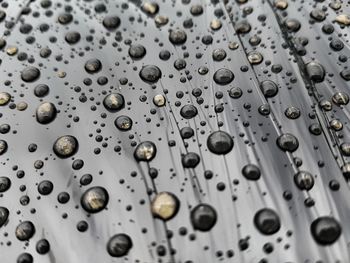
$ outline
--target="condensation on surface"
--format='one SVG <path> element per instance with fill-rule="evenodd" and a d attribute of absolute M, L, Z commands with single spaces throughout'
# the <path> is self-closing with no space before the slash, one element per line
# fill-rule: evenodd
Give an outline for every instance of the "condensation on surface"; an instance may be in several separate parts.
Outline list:
<path fill-rule="evenodd" d="M 1 53 L 0 78 L 0 162 L 0 262 L 10 263 L 137 262 L 143 263 L 164 262 L 196 263 L 201 262 L 349 262 L 348 245 L 350 234 L 347 224 L 350 213 L 348 180 L 350 175 L 349 98 L 349 43 L 350 5 L 345 2 L 326 0 L 309 1 L 293 0 L 180 0 L 176 1 L 100 0 L 41 0 L 31 1 L 9 0 L 0 2 Z"/>

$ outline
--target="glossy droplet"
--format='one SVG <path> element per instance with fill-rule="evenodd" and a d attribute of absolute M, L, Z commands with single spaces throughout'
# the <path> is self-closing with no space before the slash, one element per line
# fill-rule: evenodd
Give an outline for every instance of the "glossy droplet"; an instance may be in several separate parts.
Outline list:
<path fill-rule="evenodd" d="M 210 28 L 213 30 L 219 30 L 222 26 L 222 24 L 220 20 L 218 19 L 215 19 L 211 20 L 210 24 Z"/>
<path fill-rule="evenodd" d="M 7 222 L 9 215 L 9 210 L 5 207 L 0 207 L 0 228 Z"/>
<path fill-rule="evenodd" d="M 103 25 L 106 29 L 110 30 L 114 30 L 114 29 L 118 28 L 121 22 L 120 18 L 118 16 L 114 15 L 109 15 L 111 16 L 106 16 L 103 20 Z"/>
<path fill-rule="evenodd" d="M 49 252 L 50 250 L 50 244 L 48 240 L 46 239 L 42 239 L 38 241 L 36 245 L 36 251 L 39 253 L 37 254 L 43 255 Z"/>
<path fill-rule="evenodd" d="M 177 213 L 179 209 L 180 204 L 179 201 L 175 195 L 169 192 L 159 192 L 154 198 L 151 203 L 151 208 L 152 214 L 156 217 L 161 219 L 165 221 L 169 220 L 174 217 Z"/>
<path fill-rule="evenodd" d="M 5 92 L 0 92 L 0 106 L 4 106 L 5 105 L 10 101 L 11 97 L 11 95 L 9 93 Z"/>
<path fill-rule="evenodd" d="M 56 155 L 62 158 L 67 158 L 73 155 L 77 152 L 78 148 L 78 143 L 77 139 L 73 136 L 69 135 L 65 135 L 60 137 L 55 141 L 53 148 L 54 151 Z"/>
<path fill-rule="evenodd" d="M 36 118 L 39 123 L 43 124 L 47 124 L 51 122 L 55 119 L 57 112 L 57 110 L 54 104 L 49 102 L 45 102 L 40 105 L 39 106 L 36 111 Z"/>
<path fill-rule="evenodd" d="M 337 119 L 334 119 L 330 121 L 330 125 L 332 128 L 333 129 L 336 131 L 338 131 L 342 130 L 343 126 L 342 122 L 341 121 Z"/>
<path fill-rule="evenodd" d="M 346 93 L 342 92 L 339 92 L 335 93 L 332 97 L 332 99 L 333 103 L 339 106 L 342 105 L 347 105 L 349 101 L 349 97 Z"/>
<path fill-rule="evenodd" d="M 128 254 L 129 250 L 132 248 L 133 244 L 131 239 L 128 235 L 124 234 L 116 234 L 110 238 L 107 244 L 107 251 L 111 257 L 122 257 Z"/>
<path fill-rule="evenodd" d="M 166 101 L 165 97 L 161 94 L 158 94 L 153 97 L 153 102 L 156 106 L 161 107 L 163 107 L 165 105 Z"/>
<path fill-rule="evenodd" d="M 234 142 L 231 136 L 227 132 L 221 131 L 215 131 L 210 134 L 207 139 L 207 146 L 208 148 L 212 153 L 220 155 L 229 153 L 232 149 L 234 145 Z"/>
<path fill-rule="evenodd" d="M 11 185 L 11 181 L 8 177 L 4 176 L 1 176 L 0 179 L 0 193 L 6 192 L 6 191 L 10 189 Z"/>
<path fill-rule="evenodd" d="M 35 232 L 35 228 L 32 222 L 28 221 L 25 221 L 21 223 L 16 227 L 15 234 L 18 240 L 23 241 L 24 241 L 28 240 L 34 236 Z"/>
<path fill-rule="evenodd" d="M 130 130 L 132 127 L 132 123 L 133 125 L 132 119 L 127 116 L 122 115 L 122 116 L 117 117 L 114 123 L 116 127 L 120 130 L 125 131 Z"/>
<path fill-rule="evenodd" d="M 119 93 L 113 93 L 106 96 L 103 101 L 103 104 L 106 109 L 112 112 L 114 112 L 118 111 L 123 108 L 125 103 L 123 95 L 122 95 Z"/>
<path fill-rule="evenodd" d="M 152 160 L 156 155 L 157 150 L 155 145 L 154 143 L 149 141 L 144 141 L 146 142 L 141 142 L 136 148 L 134 152 L 134 156 L 137 161 L 144 161 L 148 162 Z"/>
<path fill-rule="evenodd" d="M 198 112 L 197 108 L 193 105 L 191 104 L 187 104 L 189 105 L 185 105 L 181 108 L 180 113 L 180 114 L 183 118 L 188 119 L 194 118 L 197 114 Z"/>
<path fill-rule="evenodd" d="M 254 65 L 259 64 L 263 61 L 263 57 L 261 53 L 256 51 L 253 51 L 249 52 L 247 57 L 249 62 Z"/>
<path fill-rule="evenodd" d="M 244 166 L 242 170 L 242 173 L 245 178 L 249 180 L 255 180 L 253 181 L 260 179 L 261 175 L 260 168 L 257 166 L 253 164 L 248 164 Z"/>
<path fill-rule="evenodd" d="M 287 19 L 286 19 L 284 23 L 286 27 L 288 30 L 288 31 L 292 32 L 296 32 L 300 29 L 301 25 L 299 21 L 295 19 L 289 18 Z"/>
<path fill-rule="evenodd" d="M 34 92 L 35 96 L 36 96 L 40 98 L 46 96 L 49 92 L 49 87 L 45 84 L 41 84 L 37 85 L 34 89 Z"/>
<path fill-rule="evenodd" d="M 323 216 L 318 218 L 311 223 L 310 230 L 313 237 L 318 244 L 323 245 L 328 245 L 332 244 L 337 241 L 341 234 L 342 230 L 340 225 L 338 221 L 332 217 L 328 216 Z"/>
<path fill-rule="evenodd" d="M 31 66 L 29 66 L 22 71 L 21 76 L 22 80 L 26 82 L 32 82 L 36 80 L 40 77 L 40 72 L 38 68 Z"/>
<path fill-rule="evenodd" d="M 315 9 L 311 11 L 310 16 L 317 21 L 321 21 L 325 20 L 326 16 L 326 13 L 322 10 L 318 8 L 315 8 Z"/>
<path fill-rule="evenodd" d="M 270 80 L 266 80 L 262 82 L 261 81 L 260 88 L 263 94 L 266 98 L 270 98 L 275 96 L 278 92 L 278 87 L 276 83 Z"/>
<path fill-rule="evenodd" d="M 279 217 L 275 211 L 271 209 L 267 208 L 263 208 L 256 213 L 254 217 L 254 223 L 256 227 L 262 234 L 266 235 L 270 235 L 274 234 L 279 231 L 279 230 L 281 226 Z"/>
<path fill-rule="evenodd" d="M 169 20 L 170 19 L 166 16 L 162 15 L 157 15 L 155 18 L 155 24 L 159 27 L 167 24 Z"/>
<path fill-rule="evenodd" d="M 84 192 L 81 198 L 81 204 L 84 210 L 89 213 L 97 213 L 103 210 L 107 205 L 109 200 L 109 196 L 107 191 L 105 188 L 98 186 L 90 188 Z"/>
<path fill-rule="evenodd" d="M 146 51 L 145 47 L 139 44 L 135 44 L 137 45 L 131 45 L 128 52 L 131 58 L 136 59 L 140 59 L 145 56 L 146 52 Z"/>
<path fill-rule="evenodd" d="M 345 14 L 342 14 L 338 15 L 335 19 L 335 21 L 342 25 L 346 25 L 344 26 L 350 25 L 350 16 Z"/>
<path fill-rule="evenodd" d="M 34 260 L 32 255 L 28 253 L 24 252 L 25 253 L 20 254 L 17 259 L 16 263 L 33 263 Z"/>
<path fill-rule="evenodd" d="M 200 161 L 200 157 L 197 153 L 193 152 L 189 152 L 185 154 L 182 157 L 181 161 L 184 168 L 194 168 L 198 165 Z"/>
<path fill-rule="evenodd" d="M 314 82 L 318 83 L 323 81 L 325 77 L 325 71 L 322 65 L 316 62 L 310 62 L 306 64 L 306 70 L 308 75 Z"/>
<path fill-rule="evenodd" d="M 143 12 L 144 12 L 149 15 L 154 15 L 158 12 L 159 8 L 158 4 L 155 2 L 145 2 L 142 6 L 141 8 Z"/>
<path fill-rule="evenodd" d="M 305 190 L 307 191 L 311 190 L 314 185 L 314 178 L 311 173 L 304 171 L 299 171 L 294 177 L 294 181 L 297 186 L 300 190 Z"/>
<path fill-rule="evenodd" d="M 185 43 L 187 39 L 187 36 L 185 31 L 184 30 L 176 29 L 177 30 L 172 30 L 169 35 L 169 39 L 172 44 L 176 45 L 180 45 Z"/>
<path fill-rule="evenodd" d="M 157 66 L 153 65 L 147 65 L 143 67 L 142 68 L 139 74 L 139 75 L 142 80 L 146 82 L 153 83 L 157 82 L 161 77 L 161 71 Z"/>
<path fill-rule="evenodd" d="M 289 133 L 285 133 L 287 134 L 283 134 L 277 138 L 277 141 L 276 141 L 279 148 L 284 151 L 293 152 L 299 147 L 299 143 L 296 137 L 293 135 Z"/>
<path fill-rule="evenodd" d="M 288 3 L 287 0 L 276 0 L 274 3 L 275 7 L 282 10 L 286 9 L 288 7 Z"/>
<path fill-rule="evenodd" d="M 345 156 L 350 156 L 350 143 L 348 142 L 343 142 L 340 146 L 341 153 Z"/>
<path fill-rule="evenodd" d="M 214 74 L 213 78 L 216 83 L 220 85 L 226 85 L 232 82 L 234 78 L 234 75 L 232 71 L 228 69 L 222 68 L 220 69 L 218 69 Z"/>
<path fill-rule="evenodd" d="M 290 119 L 296 119 L 300 117 L 300 110 L 298 108 L 291 106 L 292 107 L 288 107 L 285 111 L 285 116 Z"/>
<path fill-rule="evenodd" d="M 8 145 L 6 141 L 4 140 L 0 140 L 0 156 L 4 154 L 4 152 L 5 154 L 8 148 Z"/>
<path fill-rule="evenodd" d="M 198 205 L 192 209 L 190 216 L 192 225 L 194 229 L 202 231 L 208 231 L 213 228 L 216 223 L 217 219 L 217 214 L 214 208 L 208 204 L 200 204 Z"/>
<path fill-rule="evenodd" d="M 229 91 L 229 96 L 232 98 L 236 99 L 241 97 L 243 93 L 241 89 L 238 87 L 233 87 L 235 88 L 231 88 Z"/>
<path fill-rule="evenodd" d="M 100 60 L 96 59 L 92 59 L 88 60 L 85 64 L 85 69 L 88 73 L 93 74 L 91 73 L 95 73 L 101 70 L 102 66 L 102 64 Z"/>
<path fill-rule="evenodd" d="M 244 20 L 239 22 L 235 25 L 235 29 L 238 34 L 242 34 L 247 33 L 251 30 L 251 26 L 248 21 Z"/>

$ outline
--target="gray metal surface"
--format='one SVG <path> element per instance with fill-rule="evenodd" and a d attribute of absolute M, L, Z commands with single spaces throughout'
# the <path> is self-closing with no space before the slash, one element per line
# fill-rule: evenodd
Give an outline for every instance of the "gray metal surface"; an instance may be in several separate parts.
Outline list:
<path fill-rule="evenodd" d="M 97 0 L 37 1 L 12 0 L 0 2 L 7 16 L 0 24 L 6 43 L 1 52 L 0 78 L 2 83 L 0 91 L 11 94 L 11 101 L 0 107 L 0 125 L 10 124 L 10 131 L 0 133 L 0 140 L 6 141 L 8 148 L 1 156 L 1 176 L 11 180 L 10 188 L 0 194 L 0 207 L 8 208 L 9 216 L 0 228 L 0 262 L 28 262 L 20 259 L 24 252 L 31 255 L 34 263 L 127 262 L 151 263 L 156 262 L 284 262 L 350 262 L 348 247 L 350 231 L 347 225 L 350 214 L 350 194 L 346 171 L 350 150 L 344 149 L 344 143 L 349 142 L 349 105 L 332 98 L 338 92 L 348 95 L 349 84 L 339 73 L 349 65 L 349 28 L 334 21 L 341 14 L 350 15 L 350 5 L 344 1 L 338 11 L 330 7 L 331 1 L 288 1 L 288 7 L 283 10 L 277 8 L 283 1 L 228 1 L 210 0 L 156 1 L 160 9 L 154 14 L 145 13 L 148 1 Z M 152 201 L 160 192 L 171 192 L 179 203 L 178 212 L 168 221 L 152 215 Z M 81 201 L 86 190 L 96 186 L 106 188 L 109 198 L 105 208 L 91 214 Z M 216 224 L 208 231 L 199 231 L 191 215 L 198 204 L 209 204 L 216 212 Z M 225 154 L 215 154 L 207 145 L 208 138 L 216 131 L 224 131 L 232 137 L 235 146 Z M 74 136 L 79 145 L 71 157 L 61 158 L 53 149 L 55 141 L 64 134 Z M 113 257 L 107 247 L 116 233 L 130 236 L 132 246 L 123 257 Z M 258 211 L 266 208 L 273 209 L 281 225 L 272 233 L 276 222 L 265 222 L 271 233 L 267 234 L 256 225 L 255 219 Z M 53 103 L 58 113 L 46 124 L 40 123 L 35 115 L 42 102 Z M 153 142 L 156 148 L 155 157 L 148 161 L 137 160 L 134 151 L 144 141 Z M 293 134 L 300 144 L 294 152 L 283 151 L 275 141 L 284 134 Z M 105 96 L 117 92 L 124 97 L 124 108 L 110 112 L 104 104 Z M 140 71 L 146 65 L 156 65 L 161 71 L 160 79 L 151 84 L 141 78 Z M 316 82 L 306 68 L 311 60 L 320 63 L 325 71 L 324 81 Z M 24 221 L 31 221 L 36 231 L 29 240 L 20 240 L 17 228 Z M 228 68 L 235 76 L 232 82 L 221 86 L 214 78 L 215 71 Z M 295 176 L 299 171 L 311 173 L 315 183 L 306 190 L 296 183 Z M 266 97 L 260 85 L 269 79 L 278 85 L 278 93 L 272 97 Z M 241 171 L 249 163 L 260 168 L 260 178 L 251 181 Z M 177 45 L 169 40 L 170 31 L 178 29 L 187 33 L 185 42 Z M 132 128 L 122 131 L 115 126 L 115 119 L 124 115 L 132 120 Z M 319 237 L 312 232 L 312 224 L 325 217 L 337 222 L 341 231 L 328 222 L 321 224 Z M 141 59 L 133 59 L 129 52 L 130 45 L 143 45 L 147 53 Z M 40 76 L 32 81 L 23 81 L 23 72 L 30 66 L 40 69 Z M 103 67 L 95 73 L 88 72 L 84 66 L 90 59 L 98 59 Z M 120 24 L 108 30 L 103 22 L 106 16 L 119 16 Z M 302 27 L 295 32 L 289 31 L 284 21 L 289 18 L 297 19 Z M 46 195 L 38 191 L 39 183 L 47 180 L 53 184 L 52 192 Z M 316 22 L 309 14 L 317 8 L 322 9 L 327 15 L 323 21 Z M 35 96 L 34 89 L 39 84 L 47 84 L 50 92 L 42 97 Z M 192 157 L 191 152 L 201 159 L 194 168 L 188 168 L 183 156 Z M 38 242 L 45 238 L 50 244 L 49 252 L 42 254 L 38 252 Z M 300 116 L 295 119 L 285 116 L 288 106 L 300 109 Z M 73 44 L 66 41 L 67 32 L 79 32 L 80 40 Z M 185 105 L 194 105 L 198 113 L 191 118 L 184 115 Z M 191 138 L 183 139 L 180 130 L 190 126 L 195 132 Z M 345 46 L 339 51 L 330 48 L 332 39 L 340 39 Z M 59 18 L 64 12 L 73 15 L 71 23 L 61 24 Z M 251 60 L 252 51 L 256 51 L 264 57 L 260 64 Z M 219 49 L 225 50 L 227 56 L 220 61 L 212 56 Z M 234 99 L 230 93 L 231 88 L 241 88 L 242 96 Z M 81 176 L 92 174 L 92 183 L 81 185 Z M 333 24 L 334 32 L 327 35 L 321 28 L 326 24 Z M 165 106 L 156 105 L 153 98 L 163 94 Z M 157 26 L 158 14 L 168 18 L 166 25 Z M 343 127 L 338 131 L 329 124 L 333 120 L 339 120 Z M 67 203 L 57 200 L 63 191 L 71 197 Z M 333 106 L 330 111 L 319 105 L 325 98 Z M 84 220 L 88 226 L 87 231 L 79 231 L 77 225 Z M 179 58 L 187 62 L 183 69 L 174 67 Z M 241 34 L 243 20 L 250 24 L 251 29 Z M 170 51 L 170 58 L 166 60 L 159 58 L 164 50 Z M 202 13 L 195 14 L 191 8 L 195 5 L 202 6 Z M 52 52 L 47 58 L 39 54 L 47 47 Z M 271 108 L 266 116 L 258 110 L 262 106 Z M 203 44 L 203 37 L 212 36 L 212 44 Z M 318 134 L 310 132 L 311 125 L 321 128 Z M 301 47 L 298 38 L 307 38 L 308 44 Z M 251 39 L 257 35 L 262 40 L 254 46 Z M 217 20 L 221 21 L 221 28 L 212 28 Z M 225 142 L 219 142 L 218 150 L 224 150 Z M 78 159 L 83 161 L 83 167 L 76 167 Z M 31 144 L 36 144 L 36 151 L 29 150 Z M 155 169 L 158 173 L 154 179 L 150 174 Z M 100 206 L 101 199 L 89 204 Z M 320 239 L 331 240 L 335 239 L 324 245 Z M 31 25 L 32 29 L 25 33 L 26 25 Z M 306 54 L 297 53 L 304 47 Z M 203 66 L 209 71 L 203 75 Z M 206 217 L 203 224 L 211 221 Z"/>

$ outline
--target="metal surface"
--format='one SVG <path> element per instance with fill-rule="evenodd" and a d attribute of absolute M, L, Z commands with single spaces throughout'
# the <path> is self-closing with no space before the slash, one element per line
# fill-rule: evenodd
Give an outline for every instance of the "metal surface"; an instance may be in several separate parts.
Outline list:
<path fill-rule="evenodd" d="M 350 6 L 344 1 L 338 11 L 330 7 L 331 1 L 288 1 L 288 7 L 282 11 L 274 1 L 229 1 L 209 0 L 157 1 L 158 11 L 149 2 L 117 0 L 18 1 L 0 2 L 7 16 L 0 24 L 6 44 L 1 53 L 0 78 L 2 82 L 0 91 L 11 94 L 11 101 L 0 107 L 0 125 L 10 124 L 10 131 L 1 133 L 0 139 L 6 141 L 9 149 L 0 156 L 1 166 L 0 176 L 9 178 L 12 186 L 0 196 L 0 206 L 9 209 L 9 217 L 0 229 L 0 262 L 17 262 L 23 252 L 31 254 L 35 263 L 118 262 L 187 262 L 349 262 L 348 245 L 350 234 L 347 224 L 350 213 L 350 193 L 345 170 L 349 154 L 340 145 L 349 142 L 349 105 L 333 98 L 338 91 L 348 95 L 349 84 L 339 73 L 347 67 L 349 56 L 349 28 L 334 22 L 339 14 L 349 14 Z M 312 233 L 313 221 L 328 216 L 340 223 L 341 233 L 334 241 L 324 244 Z M 123 257 L 112 257 L 108 245 L 118 233 L 130 236 L 132 247 Z M 64 159 L 54 149 L 55 140 L 64 135 L 74 136 L 80 146 Z M 207 232 L 194 223 L 194 212 L 199 204 L 207 204 L 214 209 L 216 218 L 208 217 L 203 224 L 214 224 Z M 258 210 L 271 208 L 280 220 L 265 231 L 257 226 Z M 219 135 L 218 155 L 207 145 L 208 139 L 215 131 L 224 131 L 233 138 L 233 149 Z M 284 134 L 293 134 L 300 144 L 294 152 L 283 151 L 275 141 Z M 20 241 L 16 229 L 23 221 L 29 221 L 35 226 L 35 234 L 27 241 Z M 325 79 L 317 82 L 306 69 L 311 60 L 320 63 L 325 71 Z M 124 97 L 124 105 L 116 110 L 106 107 L 105 96 L 117 92 Z M 162 73 L 150 83 L 141 78 L 140 71 L 147 65 L 157 66 Z M 233 81 L 222 86 L 213 76 L 222 68 L 231 70 L 234 76 Z M 278 85 L 278 93 L 272 97 L 266 96 L 260 85 L 269 79 Z M 40 69 L 40 76 L 32 81 L 23 81 L 23 71 L 30 66 Z M 177 44 L 169 38 L 171 29 L 186 32 L 186 42 Z M 142 45 L 147 50 L 143 57 L 133 60 L 129 47 L 136 44 Z M 261 175 L 251 179 L 242 171 L 247 164 L 255 164 Z M 35 114 L 52 108 L 47 104 L 38 108 L 43 102 L 51 102 L 57 110 L 42 121 Z M 327 15 L 323 21 L 315 22 L 309 13 L 317 8 L 324 10 Z M 295 32 L 289 30 L 284 21 L 288 18 L 297 19 L 302 27 Z M 35 96 L 34 89 L 39 84 L 47 84 L 50 92 L 42 97 Z M 48 253 L 40 254 L 37 248 L 40 239 L 46 239 L 50 245 Z M 94 73 L 85 63 L 95 59 L 101 61 L 101 69 Z M 67 43 L 67 32 L 79 32 L 80 40 L 73 44 Z M 314 179 L 313 184 L 305 179 L 298 183 L 295 175 L 304 171 Z M 69 24 L 59 23 L 59 16 L 69 12 L 74 18 Z M 330 48 L 332 39 L 340 39 L 345 46 L 339 51 Z M 39 184 L 49 180 L 54 188 L 47 195 Z M 117 28 L 107 27 L 104 17 L 117 16 L 121 20 L 112 20 Z M 116 127 L 115 120 L 121 116 L 129 116 L 121 130 Z M 180 132 L 185 127 L 191 127 L 195 135 L 185 139 Z M 330 240 L 336 229 L 325 223 L 329 230 L 320 235 Z M 326 34 L 321 28 L 327 23 L 334 25 L 334 33 Z M 92 175 L 92 183 L 83 186 L 81 178 L 88 173 Z M 338 119 L 344 126 L 338 132 L 329 123 Z M 229 90 L 239 87 L 243 95 L 234 99 Z M 324 98 L 332 104 L 331 111 L 319 106 Z M 77 224 L 85 220 L 89 229 L 79 232 Z M 156 21 L 164 20 L 157 15 L 167 16 L 168 24 L 157 26 Z M 45 47 L 52 52 L 47 58 L 40 55 Z M 70 195 L 68 203 L 62 202 L 62 191 Z M 165 49 L 171 54 L 168 60 L 160 59 Z M 155 195 L 166 191 L 173 195 L 164 195 L 155 202 Z M 300 116 L 294 119 L 290 112 L 294 110 L 299 108 Z M 271 110 L 267 116 L 261 113 L 261 105 Z M 94 193 L 85 191 L 96 186 L 104 188 Z M 308 45 L 300 45 L 300 37 L 307 38 Z M 319 133 L 309 131 L 312 125 L 320 128 Z M 212 44 L 205 44 L 208 35 L 212 37 Z M 159 204 L 166 204 L 168 210 L 160 210 Z M 250 24 L 250 29 L 241 25 L 243 20 Z M 255 35 L 262 39 L 253 46 Z M 227 53 L 221 61 L 222 49 Z M 125 236 L 117 237 L 127 243 Z M 113 96 L 111 104 L 119 100 Z M 252 51 L 260 52 L 254 58 Z M 305 183 L 312 186 L 305 190 Z"/>

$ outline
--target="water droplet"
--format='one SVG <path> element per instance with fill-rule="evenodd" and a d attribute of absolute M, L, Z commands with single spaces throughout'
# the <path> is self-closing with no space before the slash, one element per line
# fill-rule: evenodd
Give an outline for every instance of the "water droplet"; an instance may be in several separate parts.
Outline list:
<path fill-rule="evenodd" d="M 207 146 L 208 148 L 212 153 L 220 155 L 229 153 L 232 149 L 234 145 L 234 142 L 231 136 L 227 132 L 221 131 L 215 131 L 210 134 L 207 139 Z"/>
<path fill-rule="evenodd" d="M 148 162 L 152 160 L 156 155 L 157 150 L 155 145 L 154 143 L 149 141 L 144 141 L 146 142 L 141 142 L 136 148 L 134 154 L 135 159 L 138 161 L 144 161 Z"/>
<path fill-rule="evenodd" d="M 213 78 L 216 83 L 220 85 L 226 85 L 230 83 L 234 80 L 234 76 L 233 72 L 228 69 L 222 68 L 220 69 L 218 69 L 214 74 Z"/>
<path fill-rule="evenodd" d="M 217 214 L 214 208 L 208 204 L 200 204 L 198 205 L 192 209 L 190 216 L 191 218 L 191 222 L 194 229 L 202 231 L 208 231 L 213 228 L 216 223 L 217 219 Z"/>
<path fill-rule="evenodd" d="M 299 146 L 299 143 L 296 137 L 293 135 L 289 133 L 285 133 L 287 134 L 283 134 L 277 138 L 277 141 L 276 141 L 279 148 L 284 151 L 292 152 L 296 151 Z"/>
<path fill-rule="evenodd" d="M 242 170 L 242 173 L 245 178 L 249 180 L 258 180 L 261 176 L 260 168 L 257 166 L 253 164 L 248 164 L 244 166 Z"/>
<path fill-rule="evenodd" d="M 89 213 L 97 213 L 103 210 L 107 205 L 109 200 L 109 196 L 107 191 L 105 188 L 98 186 L 94 187 L 92 187 L 85 191 L 82 196 L 81 199 L 81 204 L 84 210 Z"/>
<path fill-rule="evenodd" d="M 132 248 L 133 244 L 131 239 L 128 235 L 124 234 L 116 234 L 110 238 L 107 244 L 107 250 L 110 256 L 115 257 L 122 257 L 128 254 L 129 250 Z"/>
<path fill-rule="evenodd" d="M 276 234 L 274 233 L 278 232 L 281 226 L 279 217 L 275 211 L 269 208 L 263 208 L 256 213 L 254 217 L 254 223 L 256 227 L 262 234 L 269 235 Z"/>
<path fill-rule="evenodd" d="M 310 227 L 310 230 L 313 237 L 318 244 L 323 245 L 329 245 L 334 243 L 340 237 L 342 230 L 340 225 L 337 220 L 332 217 L 328 216 L 322 216 L 313 221 Z"/>
<path fill-rule="evenodd" d="M 165 221 L 169 220 L 174 217 L 177 213 L 179 209 L 180 204 L 178 198 L 173 194 L 169 192 L 159 192 L 154 198 L 151 203 L 151 208 L 152 214 L 156 217 L 161 219 Z"/>
<path fill-rule="evenodd" d="M 153 83 L 157 82 L 161 77 L 161 71 L 157 66 L 153 65 L 147 65 L 143 67 L 142 68 L 139 74 L 141 79 L 146 82 Z"/>
<path fill-rule="evenodd" d="M 69 135 L 65 135 L 60 137 L 55 141 L 53 148 L 54 151 L 56 155 L 62 158 L 67 158 L 73 155 L 77 152 L 78 148 L 78 143 L 77 139 L 73 136 Z"/>
<path fill-rule="evenodd" d="M 106 109 L 112 112 L 114 112 L 118 111 L 124 107 L 124 96 L 119 93 L 113 93 L 106 96 L 103 101 L 103 104 Z"/>
<path fill-rule="evenodd" d="M 15 234 L 18 240 L 23 241 L 30 240 L 28 239 L 32 238 L 35 233 L 35 228 L 32 222 L 28 221 L 25 221 L 21 223 L 16 227 Z"/>
<path fill-rule="evenodd" d="M 56 118 L 57 110 L 54 104 L 49 102 L 45 102 L 41 104 L 40 104 L 36 111 L 36 118 L 39 123 L 43 124 L 47 124 L 51 122 Z"/>

